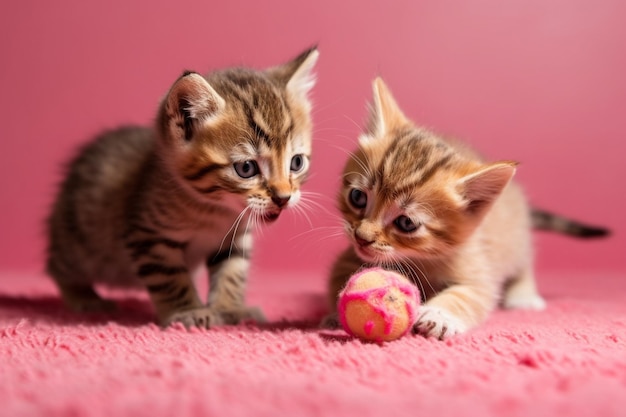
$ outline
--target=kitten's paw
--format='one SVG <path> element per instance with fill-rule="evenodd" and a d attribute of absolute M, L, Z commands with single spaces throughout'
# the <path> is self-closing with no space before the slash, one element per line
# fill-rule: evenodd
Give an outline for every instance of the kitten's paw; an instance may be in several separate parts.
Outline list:
<path fill-rule="evenodd" d="M 252 321 L 258 323 L 266 323 L 267 319 L 261 309 L 257 307 L 240 307 L 240 308 L 229 310 L 220 310 L 220 314 L 224 323 L 225 324 L 234 325 L 238 324 L 242 322 Z"/>
<path fill-rule="evenodd" d="M 501 303 L 501 307 L 508 309 L 544 310 L 546 306 L 546 303 L 543 298 L 539 295 L 536 288 L 535 281 L 531 274 L 526 273 L 521 275 L 520 277 L 508 283 L 506 287 L 503 299 Z"/>
<path fill-rule="evenodd" d="M 174 323 L 181 323 L 187 328 L 193 327 L 210 328 L 214 326 L 225 325 L 235 325 L 247 321 L 253 321 L 259 323 L 265 323 L 266 319 L 261 310 L 257 307 L 243 307 L 227 310 L 220 310 L 207 306 L 193 309 L 175 313 L 162 322 L 163 326 L 166 327 Z"/>
<path fill-rule="evenodd" d="M 102 312 L 106 313 L 115 311 L 117 309 L 117 305 L 112 301 L 101 298 L 99 294 L 89 285 L 70 284 L 62 283 L 57 283 L 64 303 L 68 308 L 77 313 Z"/>
<path fill-rule="evenodd" d="M 117 306 L 115 302 L 108 300 L 100 298 L 90 298 L 86 299 L 80 298 L 71 298 L 73 299 L 64 298 L 66 305 L 73 311 L 79 313 L 108 313 L 113 312 L 117 310 Z"/>
<path fill-rule="evenodd" d="M 319 325 L 319 328 L 323 329 L 334 330 L 340 328 L 341 326 L 338 315 L 335 311 L 335 313 L 331 313 L 325 316 L 321 321 Z"/>
<path fill-rule="evenodd" d="M 536 294 L 529 294 L 525 295 L 515 295 L 517 296 L 510 295 L 505 299 L 503 303 L 503 307 L 507 309 L 515 309 L 538 310 L 536 311 L 542 310 L 546 308 L 546 302 L 540 295 Z"/>
<path fill-rule="evenodd" d="M 462 321 L 446 310 L 437 307 L 427 306 L 422 306 L 419 313 L 419 317 L 413 327 L 413 333 L 417 333 L 427 337 L 434 337 L 443 340 L 466 331 L 467 327 Z"/>
<path fill-rule="evenodd" d="M 213 326 L 225 324 L 220 314 L 208 307 L 203 307 L 194 309 L 178 312 L 171 315 L 161 323 L 165 328 L 175 323 L 182 323 L 186 328 L 197 327 L 205 328 L 207 329 Z"/>

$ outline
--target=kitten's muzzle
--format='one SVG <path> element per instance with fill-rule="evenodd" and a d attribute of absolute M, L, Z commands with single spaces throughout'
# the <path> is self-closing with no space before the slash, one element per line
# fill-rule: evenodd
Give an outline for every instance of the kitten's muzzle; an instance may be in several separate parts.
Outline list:
<path fill-rule="evenodd" d="M 282 196 L 280 195 L 272 195 L 271 199 L 274 203 L 275 205 L 281 209 L 285 207 L 288 203 L 291 197 L 291 195 Z"/>
<path fill-rule="evenodd" d="M 281 213 L 280 209 L 279 211 L 269 212 L 265 213 L 263 216 L 263 220 L 266 222 L 272 222 L 276 220 L 277 220 Z"/>
<path fill-rule="evenodd" d="M 375 251 L 373 251 L 372 246 L 374 240 L 367 239 L 360 236 L 356 230 L 354 234 L 355 248 L 356 252 L 361 259 L 367 260 L 374 256 Z"/>
<path fill-rule="evenodd" d="M 356 232 L 354 236 L 356 243 L 360 246 L 358 247 L 364 248 L 369 246 L 375 242 L 372 240 L 368 240 L 361 237 L 360 237 Z"/>
<path fill-rule="evenodd" d="M 289 202 L 291 198 L 291 194 L 282 195 L 278 194 L 272 194 L 271 199 L 277 209 L 273 210 L 269 210 L 264 213 L 263 218 L 266 222 L 273 222 L 278 218 L 282 211 L 286 207 Z"/>

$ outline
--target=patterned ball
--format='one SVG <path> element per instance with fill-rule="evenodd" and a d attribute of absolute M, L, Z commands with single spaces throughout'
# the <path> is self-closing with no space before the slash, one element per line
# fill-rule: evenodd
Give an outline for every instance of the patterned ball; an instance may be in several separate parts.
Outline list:
<path fill-rule="evenodd" d="M 400 338 L 409 332 L 416 319 L 420 300 L 418 289 L 405 277 L 395 272 L 385 270 L 381 268 L 369 268 L 354 274 L 348 281 L 344 289 L 340 292 L 338 300 L 338 310 L 340 322 L 345 330 L 351 335 L 364 340 L 378 342 L 390 341 Z"/>

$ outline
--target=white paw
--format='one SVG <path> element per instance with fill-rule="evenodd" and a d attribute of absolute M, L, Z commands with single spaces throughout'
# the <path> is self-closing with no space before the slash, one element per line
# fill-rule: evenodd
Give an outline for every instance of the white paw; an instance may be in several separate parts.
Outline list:
<path fill-rule="evenodd" d="M 516 309 L 537 310 L 541 310 L 545 309 L 546 305 L 545 301 L 542 297 L 537 294 L 523 295 L 510 296 L 505 299 L 503 303 L 503 307 L 507 309 Z"/>
<path fill-rule="evenodd" d="M 427 306 L 420 307 L 419 317 L 413 327 L 413 332 L 420 334 L 426 337 L 434 337 L 443 340 L 466 331 L 468 327 L 461 320 L 446 310 L 437 307 Z"/>

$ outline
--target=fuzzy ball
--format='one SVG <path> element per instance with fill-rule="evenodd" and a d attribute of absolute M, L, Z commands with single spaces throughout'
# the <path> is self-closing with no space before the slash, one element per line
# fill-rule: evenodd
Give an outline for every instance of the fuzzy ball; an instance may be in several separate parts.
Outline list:
<path fill-rule="evenodd" d="M 420 301 L 419 293 L 416 287 L 409 282 L 407 278 L 395 272 L 385 270 L 381 268 L 368 268 L 353 275 L 339 295 L 338 302 L 338 312 L 340 321 L 344 329 L 351 335 L 364 340 L 377 342 L 390 341 L 397 339 L 408 333 L 416 319 L 417 311 Z"/>

